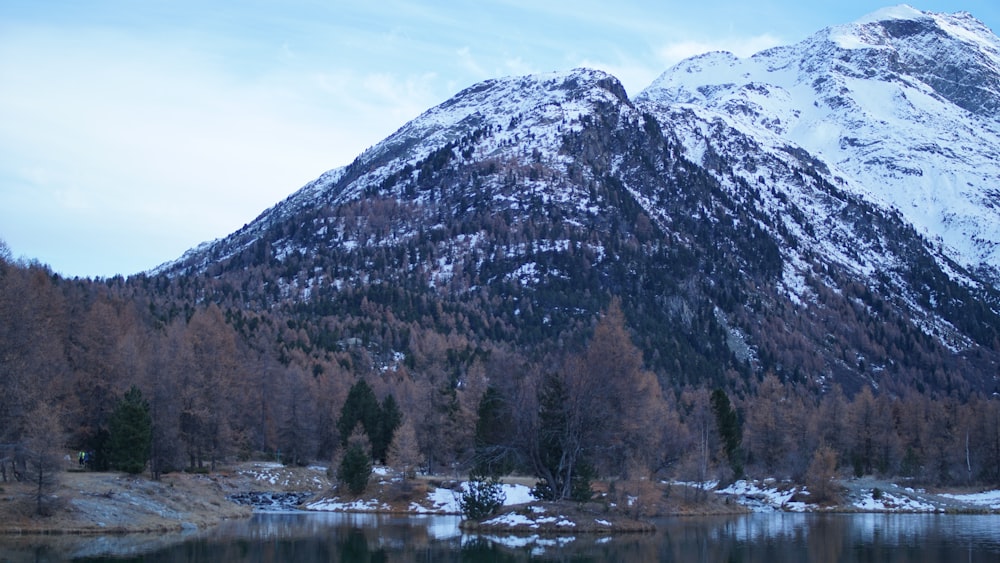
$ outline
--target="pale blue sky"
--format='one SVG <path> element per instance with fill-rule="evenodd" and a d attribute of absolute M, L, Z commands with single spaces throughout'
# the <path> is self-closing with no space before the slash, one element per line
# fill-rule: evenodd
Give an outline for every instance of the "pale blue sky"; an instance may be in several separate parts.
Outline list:
<path fill-rule="evenodd" d="M 612 72 L 633 96 L 680 58 L 720 48 L 745 56 L 774 45 L 794 43 L 827 26 L 850 22 L 894 2 L 848 1 L 572 1 L 428 2 L 248 1 L 4 0 L 0 5 L 0 235 L 16 256 L 39 260 L 67 276 L 129 275 L 175 258 L 198 243 L 229 234 L 324 171 L 346 163 L 426 109 L 482 79 L 587 66 Z M 996 31 L 1000 26 L 1000 4 L 994 0 L 910 2 L 917 9 L 942 12 L 969 11 Z"/>

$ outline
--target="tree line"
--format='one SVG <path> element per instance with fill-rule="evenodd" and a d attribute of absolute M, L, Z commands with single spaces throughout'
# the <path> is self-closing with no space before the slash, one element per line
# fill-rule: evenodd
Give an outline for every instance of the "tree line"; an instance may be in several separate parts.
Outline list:
<path fill-rule="evenodd" d="M 820 469 L 844 475 L 896 475 L 931 484 L 1000 484 L 1000 401 L 995 396 L 933 397 L 915 390 L 887 393 L 868 385 L 849 395 L 833 385 L 816 394 L 813 386 L 771 373 L 750 379 L 745 389 L 722 388 L 711 384 L 673 384 L 647 369 L 619 303 L 613 301 L 580 336 L 538 352 L 496 342 L 477 341 L 443 323 L 365 322 L 381 342 L 397 340 L 402 354 L 390 354 L 347 329 L 363 326 L 363 319 L 328 317 L 320 323 L 332 336 L 330 350 L 307 350 L 293 343 L 310 340 L 302 324 L 290 317 L 226 308 L 210 302 L 159 301 L 121 280 L 63 280 L 41 265 L 16 263 L 7 256 L 0 260 L 0 432 L 2 479 L 27 478 L 31 452 L 74 451 L 109 452 L 113 467 L 134 471 L 137 462 L 115 457 L 113 444 L 135 441 L 119 423 L 124 405 L 137 405 L 149 418 L 149 449 L 141 468 L 155 477 L 172 470 L 210 471 L 229 460 L 268 456 L 293 464 L 341 460 L 356 443 L 369 463 L 388 463 L 411 472 L 498 474 L 516 472 L 537 476 L 540 496 L 561 498 L 587 495 L 587 482 L 595 477 L 635 481 L 657 476 L 699 481 L 729 480 L 741 477 L 777 477 L 803 481 Z"/>

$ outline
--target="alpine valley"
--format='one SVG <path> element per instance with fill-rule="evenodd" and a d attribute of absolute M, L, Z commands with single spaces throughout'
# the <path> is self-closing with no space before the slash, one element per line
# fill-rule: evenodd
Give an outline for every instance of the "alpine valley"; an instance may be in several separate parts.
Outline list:
<path fill-rule="evenodd" d="M 612 75 L 589 69 L 490 80 L 472 86 L 419 116 L 342 168 L 330 170 L 225 238 L 204 244 L 148 273 L 106 280 L 63 280 L 36 265 L 1 262 L 4 420 L 38 402 L 29 390 L 38 384 L 77 414 L 69 442 L 82 444 L 98 435 L 119 395 L 137 381 L 162 419 L 159 456 L 176 465 L 246 451 L 280 450 L 297 459 L 329 459 L 339 436 L 334 429 L 351 384 L 364 379 L 381 399 L 391 395 L 413 425 L 425 463 L 463 467 L 476 447 L 512 436 L 527 439 L 544 417 L 546 377 L 607 368 L 588 400 L 607 398 L 605 423 L 582 443 L 605 445 L 586 454 L 604 474 L 629 466 L 632 454 L 644 450 L 649 468 L 707 467 L 708 433 L 693 430 L 712 389 L 729 394 L 746 432 L 747 467 L 802 476 L 817 445 L 824 444 L 859 473 L 908 471 L 945 482 L 967 474 L 1000 483 L 1000 452 L 990 442 L 1000 425 L 1000 120 L 1000 39 L 969 13 L 939 14 L 898 6 L 745 59 L 717 51 L 683 61 L 631 96 Z M 867 427 L 895 431 L 892 438 L 848 437 L 845 404 L 872 407 L 874 398 L 896 408 L 874 408 Z M 762 397 L 824 416 L 829 426 L 817 430 L 789 410 L 770 432 L 754 401 Z M 738 432 L 727 437 L 722 425 L 729 405 L 712 396 L 714 433 L 722 441 L 735 473 Z M 815 439 L 770 444 L 769 437 L 807 429 Z M 649 444 L 635 437 L 655 425 L 663 434 Z M 524 426 L 491 431 L 486 417 Z M 628 394 L 664 397 L 655 409 Z M 506 400 L 504 410 L 489 411 L 491 393 Z M 507 441 L 508 449 L 531 453 L 539 448 Z M 957 429 L 982 423 L 992 432 Z M 24 430 L 10 426 L 3 443 Z"/>

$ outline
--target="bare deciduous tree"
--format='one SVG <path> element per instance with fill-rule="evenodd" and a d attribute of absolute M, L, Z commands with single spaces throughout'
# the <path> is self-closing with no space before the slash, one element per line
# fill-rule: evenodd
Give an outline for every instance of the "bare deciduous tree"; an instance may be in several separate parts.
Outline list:
<path fill-rule="evenodd" d="M 31 415 L 24 443 L 27 472 L 26 478 L 33 486 L 32 499 L 36 507 L 36 513 L 40 515 L 51 515 L 56 499 L 53 494 L 59 483 L 58 474 L 62 467 L 63 433 L 57 409 L 43 402 L 38 405 Z"/>

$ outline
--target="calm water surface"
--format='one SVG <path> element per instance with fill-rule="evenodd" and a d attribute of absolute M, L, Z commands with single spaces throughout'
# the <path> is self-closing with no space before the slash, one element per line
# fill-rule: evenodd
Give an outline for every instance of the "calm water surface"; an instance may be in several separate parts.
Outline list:
<path fill-rule="evenodd" d="M 605 537 L 581 536 L 552 537 L 461 534 L 457 517 L 411 517 L 326 513 L 258 514 L 249 520 L 225 524 L 209 531 L 167 536 L 114 536 L 91 538 L 58 537 L 36 538 L 0 537 L 0 561 L 127 561 L 172 562 L 244 561 L 253 562 L 288 561 L 304 562 L 327 561 L 373 562 L 386 561 L 721 561 L 769 563 L 811 561 L 895 561 L 1000 562 L 1000 516 L 934 515 L 877 515 L 756 514 L 738 517 L 711 517 L 659 519 L 656 533 Z"/>

